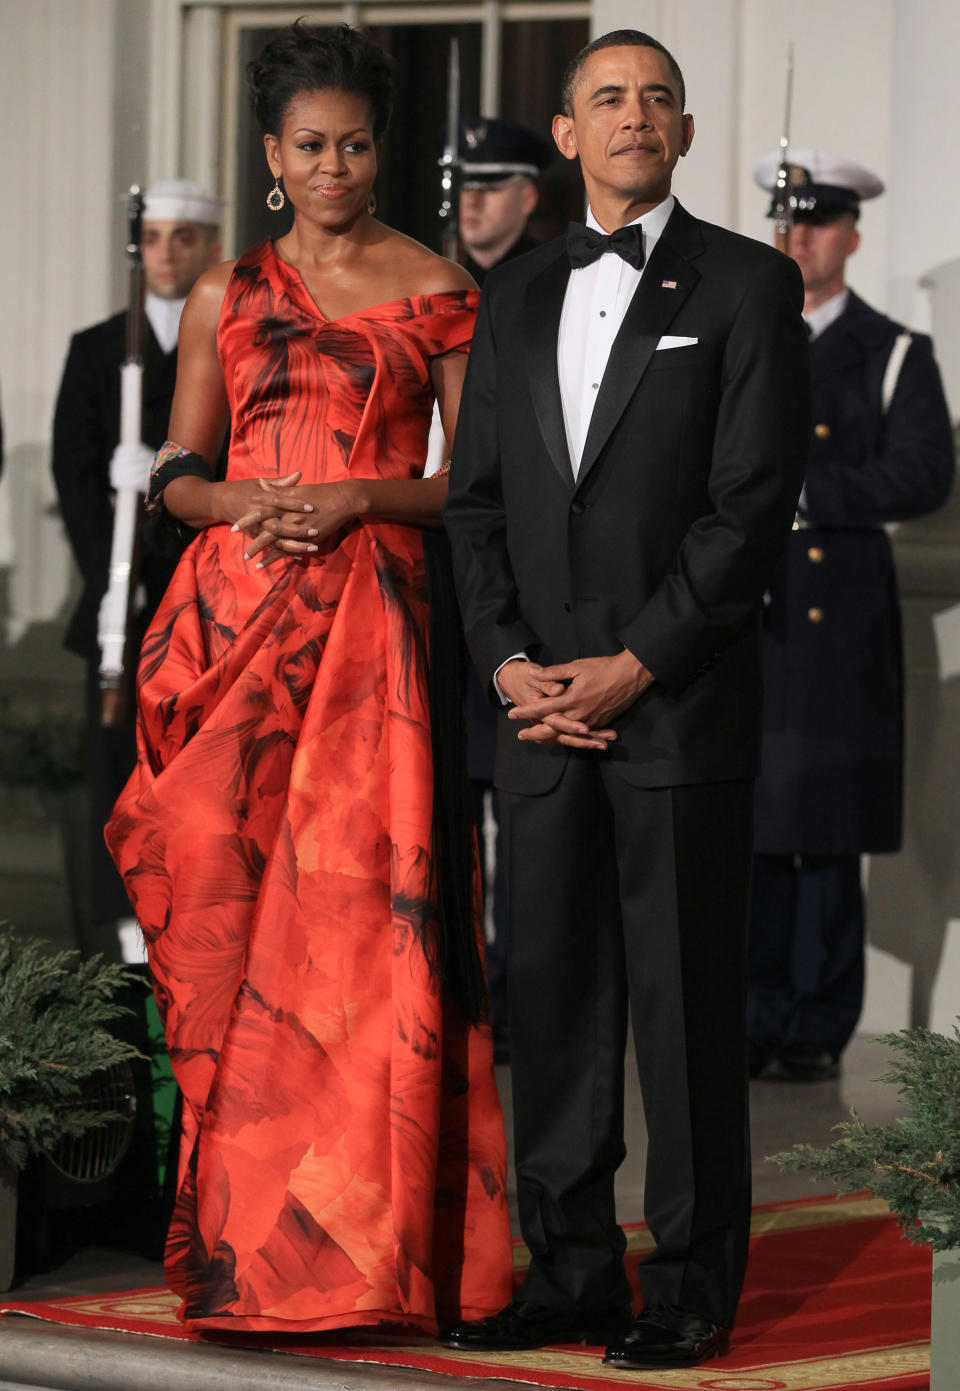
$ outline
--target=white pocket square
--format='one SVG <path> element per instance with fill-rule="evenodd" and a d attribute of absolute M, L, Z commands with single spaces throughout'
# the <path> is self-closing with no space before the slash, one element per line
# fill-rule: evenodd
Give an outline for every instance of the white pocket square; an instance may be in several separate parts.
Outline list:
<path fill-rule="evenodd" d="M 696 345 L 700 339 L 693 337 L 665 335 L 660 338 L 656 346 L 656 350 L 662 350 Z"/>

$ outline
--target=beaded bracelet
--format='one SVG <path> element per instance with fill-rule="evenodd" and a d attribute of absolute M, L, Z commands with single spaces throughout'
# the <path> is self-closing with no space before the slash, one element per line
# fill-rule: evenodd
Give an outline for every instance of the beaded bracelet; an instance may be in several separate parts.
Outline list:
<path fill-rule="evenodd" d="M 185 476 L 197 476 L 209 481 L 213 481 L 211 470 L 200 455 L 177 444 L 167 439 L 157 452 L 151 471 L 145 505 L 148 515 L 156 515 L 164 512 L 162 500 L 164 489 L 175 478 Z"/>

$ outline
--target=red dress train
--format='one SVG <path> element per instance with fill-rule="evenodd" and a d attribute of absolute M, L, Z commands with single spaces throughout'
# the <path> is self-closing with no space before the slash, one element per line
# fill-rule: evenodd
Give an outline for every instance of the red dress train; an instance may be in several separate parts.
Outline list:
<path fill-rule="evenodd" d="M 487 1029 L 468 1026 L 430 975 L 423 945 L 436 912 L 431 872 L 432 756 L 426 680 L 429 634 L 422 536 L 414 526 L 366 520 L 347 527 L 306 563 L 281 560 L 262 570 L 243 558 L 244 538 L 224 526 L 209 527 L 188 547 L 144 644 L 139 675 L 139 763 L 115 810 L 106 834 L 143 929 L 185 1115 L 177 1201 L 167 1249 L 167 1274 L 191 1326 L 298 1332 L 391 1320 L 432 1330 L 443 1320 L 492 1313 L 510 1298 L 510 1261 L 504 1142 Z M 327 321 L 297 274 L 265 243 L 236 262 L 217 330 L 233 425 L 227 477 L 282 476 L 299 467 L 306 482 L 353 478 L 409 478 L 421 473 L 431 412 L 430 357 L 469 346 L 477 293 L 451 292 L 397 300 Z"/>

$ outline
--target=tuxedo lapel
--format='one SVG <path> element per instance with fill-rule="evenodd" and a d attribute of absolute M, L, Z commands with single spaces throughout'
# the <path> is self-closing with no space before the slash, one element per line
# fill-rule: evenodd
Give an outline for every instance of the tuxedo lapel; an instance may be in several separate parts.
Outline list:
<path fill-rule="evenodd" d="M 574 480 L 565 430 L 558 373 L 557 350 L 561 313 L 570 269 L 565 243 L 558 244 L 558 255 L 527 287 L 524 309 L 524 323 L 526 362 L 537 421 L 552 461 L 565 485 L 572 489 Z"/>
<path fill-rule="evenodd" d="M 702 239 L 695 221 L 678 204 L 656 245 L 629 306 L 614 344 L 601 382 L 584 447 L 577 479 L 578 485 L 585 479 L 627 406 L 650 362 L 659 340 L 699 280 L 699 273 L 688 259 L 702 251 Z"/>

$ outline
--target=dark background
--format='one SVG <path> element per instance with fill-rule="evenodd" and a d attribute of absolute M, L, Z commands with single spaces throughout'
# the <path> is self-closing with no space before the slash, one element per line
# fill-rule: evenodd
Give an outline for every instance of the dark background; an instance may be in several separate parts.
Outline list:
<path fill-rule="evenodd" d="M 397 101 L 376 186 L 377 218 L 439 251 L 440 172 L 438 165 L 446 113 L 449 44 L 452 37 L 459 38 L 462 116 L 497 115 L 523 123 L 548 138 L 552 119 L 559 108 L 559 81 L 566 62 L 589 40 L 588 20 L 506 20 L 501 27 L 501 106 L 497 113 L 480 112 L 481 27 L 478 23 L 390 24 L 369 26 L 367 31 L 397 60 Z M 290 225 L 289 209 L 275 215 L 266 208 L 265 198 L 272 185 L 264 155 L 262 138 L 247 104 L 244 85 L 240 90 L 236 247 L 238 251 L 266 238 L 282 235 Z M 558 156 L 541 179 L 541 201 L 528 229 L 536 240 L 546 240 L 562 232 L 571 218 L 582 218 L 584 194 L 578 166 Z M 245 29 L 241 35 L 240 57 L 242 67 L 280 30 L 276 26 Z"/>

